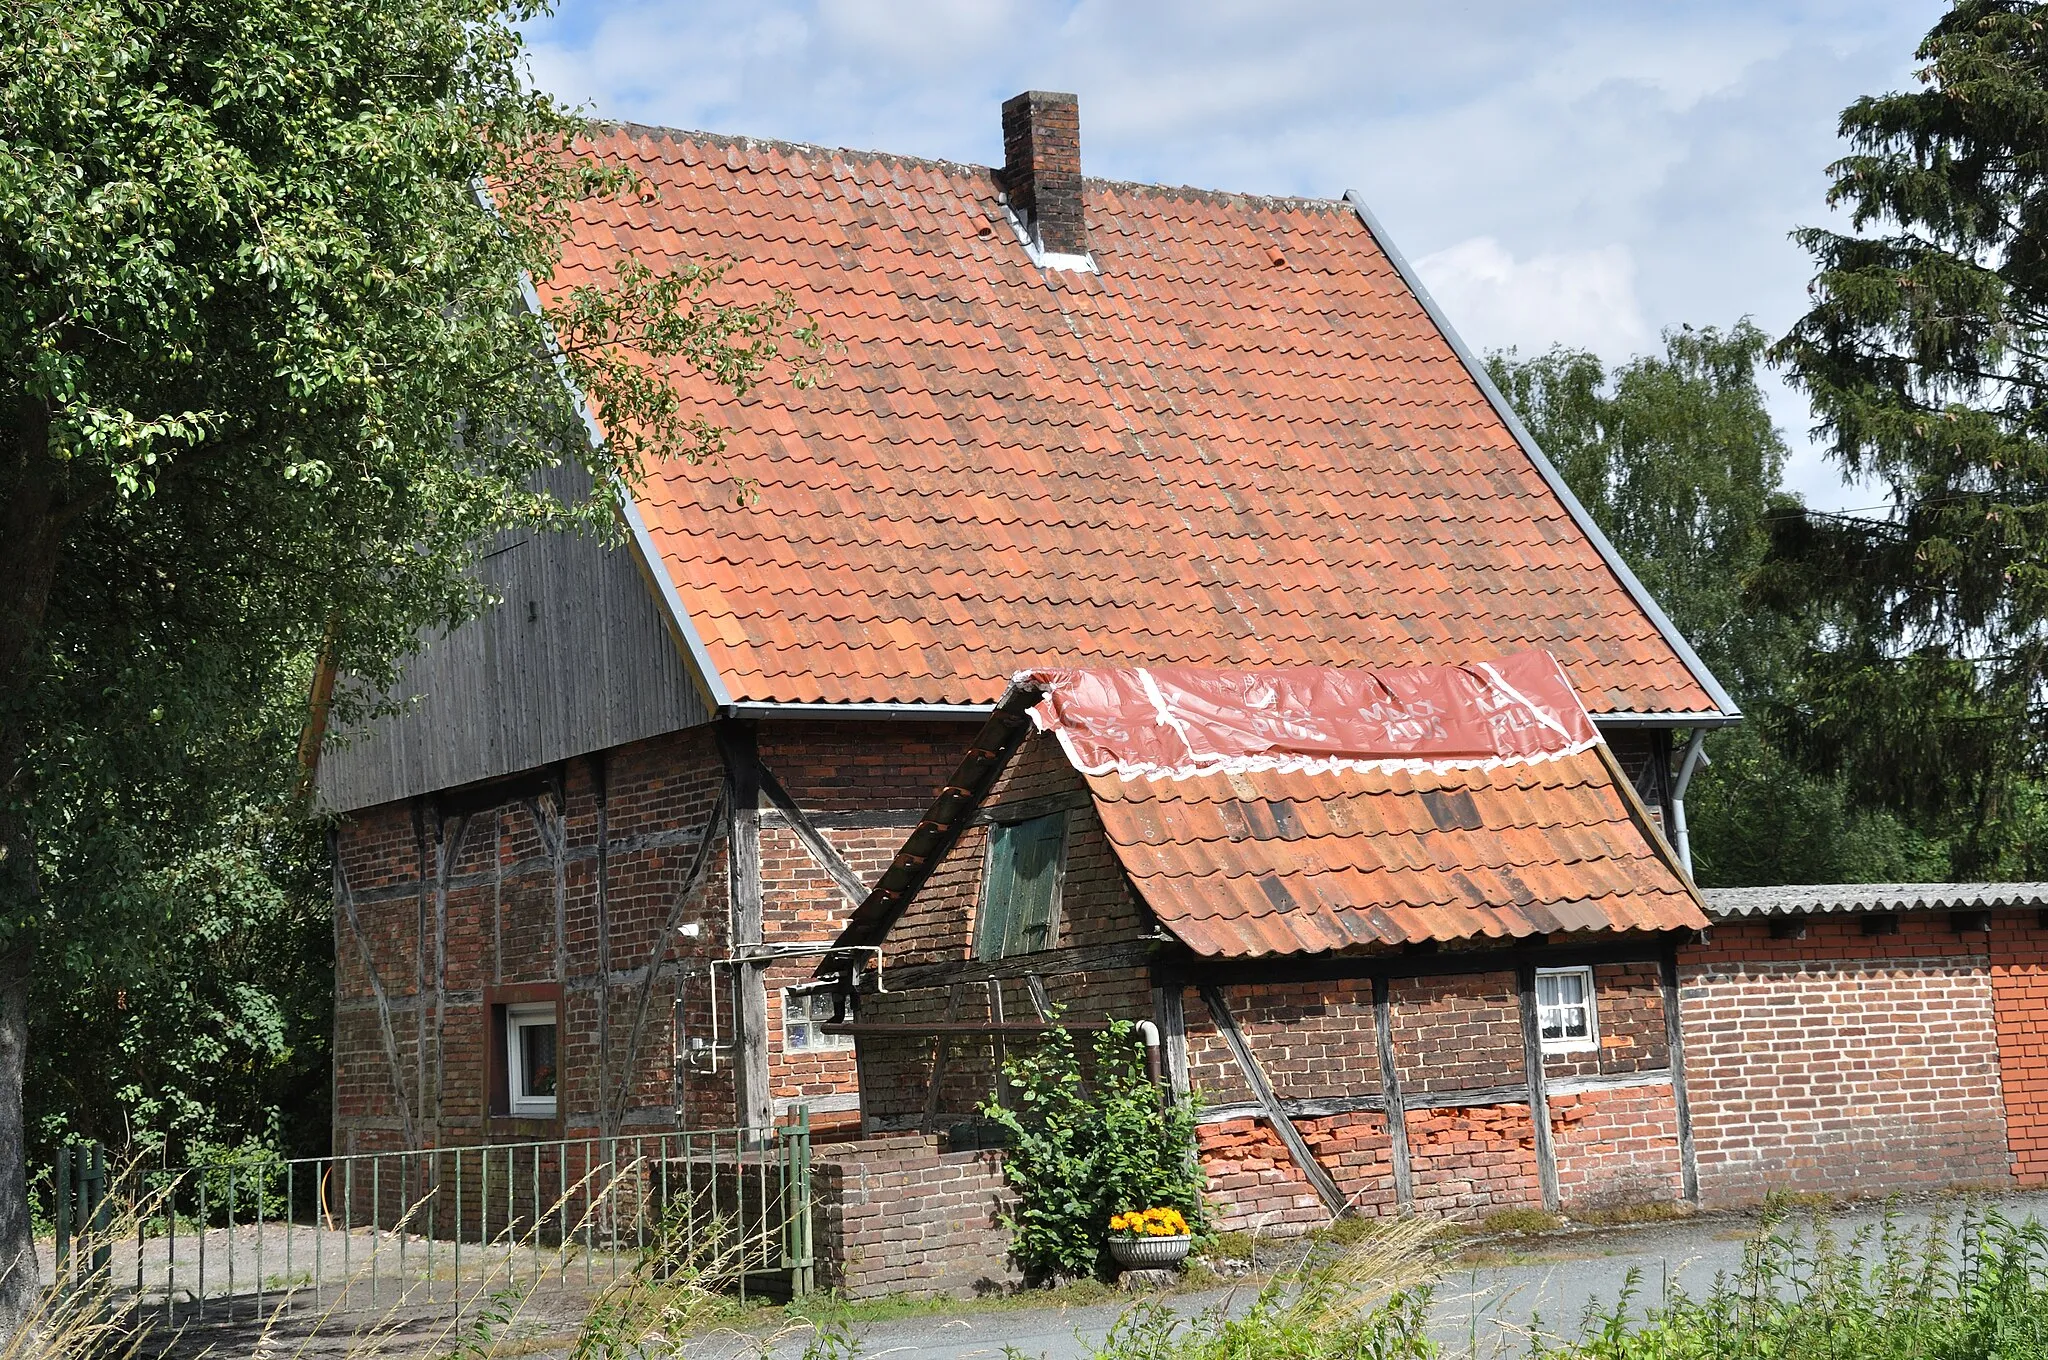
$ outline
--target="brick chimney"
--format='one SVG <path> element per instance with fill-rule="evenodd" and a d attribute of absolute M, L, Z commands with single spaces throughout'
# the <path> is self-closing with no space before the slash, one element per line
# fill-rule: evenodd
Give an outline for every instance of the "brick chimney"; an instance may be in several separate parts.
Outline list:
<path fill-rule="evenodd" d="M 1005 161 L 1001 178 L 1010 205 L 1024 222 L 1042 252 L 1082 256 L 1088 251 L 1082 199 L 1077 97 L 1070 93 L 1026 91 L 1001 105 Z"/>

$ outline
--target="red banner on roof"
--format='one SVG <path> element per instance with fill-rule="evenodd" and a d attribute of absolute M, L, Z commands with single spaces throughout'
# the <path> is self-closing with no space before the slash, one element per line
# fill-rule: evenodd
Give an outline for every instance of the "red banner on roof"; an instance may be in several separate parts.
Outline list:
<path fill-rule="evenodd" d="M 1072 762 L 1085 772 L 1185 774 L 1252 762 L 1419 760 L 1435 762 L 1534 759 L 1582 748 L 1600 738 L 1558 663 L 1546 652 L 1528 651 L 1481 663 L 1375 668 L 1291 668 L 1228 670 L 1179 667 L 1043 671 L 1020 674 L 1017 681 L 1040 687 L 1046 696 L 1031 712 L 1040 728 L 1058 733 Z"/>

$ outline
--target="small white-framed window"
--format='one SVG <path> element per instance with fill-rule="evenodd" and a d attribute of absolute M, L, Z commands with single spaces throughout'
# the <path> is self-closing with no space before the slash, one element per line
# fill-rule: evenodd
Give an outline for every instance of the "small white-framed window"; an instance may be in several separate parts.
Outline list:
<path fill-rule="evenodd" d="M 1596 1011 L 1592 970 L 1586 967 L 1539 969 L 1534 980 L 1542 1049 L 1549 1054 L 1596 1049 L 1598 1044 Z"/>
<path fill-rule="evenodd" d="M 553 1117 L 557 1112 L 558 1046 L 558 1014 L 554 1002 L 510 1005 L 505 1009 L 509 1114 L 518 1117 Z"/>
<path fill-rule="evenodd" d="M 837 983 L 816 983 L 784 988 L 782 1011 L 783 1045 L 784 1052 L 813 1052 L 851 1049 L 854 1043 L 852 1035 L 826 1033 L 821 1026 L 832 1022 L 836 1013 L 835 991 Z M 848 997 L 847 1019 L 853 1019 L 853 998 Z"/>

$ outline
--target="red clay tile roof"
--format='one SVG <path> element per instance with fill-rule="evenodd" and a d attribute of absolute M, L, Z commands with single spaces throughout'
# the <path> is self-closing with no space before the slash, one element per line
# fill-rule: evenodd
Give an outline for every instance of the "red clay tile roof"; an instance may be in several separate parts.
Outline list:
<path fill-rule="evenodd" d="M 1598 746 L 1562 758 L 1435 771 L 1358 767 L 1315 774 L 1280 770 L 1171 779 L 1126 779 L 1113 773 L 1086 777 L 1108 835 L 1135 888 L 1166 928 L 1199 955 L 1234 957 L 1321 952 L 1368 946 L 1602 929 L 1700 929 L 1709 924 L 1696 898 L 1636 818 L 1611 764 Z"/>
<path fill-rule="evenodd" d="M 656 190 L 656 201 L 590 203 L 551 289 L 603 280 L 622 244 L 649 260 L 728 261 L 734 297 L 786 288 L 836 345 L 829 378 L 810 392 L 769 384 L 742 401 L 680 372 L 673 379 L 732 431 L 730 470 L 758 481 L 758 500 L 738 508 L 724 479 L 700 467 L 658 471 L 640 491 L 638 508 L 711 667 L 714 698 L 766 702 L 993 702 L 1012 671 L 1054 665 L 1329 666 L 1480 657 L 1536 646 L 1556 654 L 1593 713 L 1712 714 L 1715 700 L 1560 501 L 1350 204 L 1086 182 L 1089 242 L 1100 272 L 1043 272 L 1026 258 L 987 168 L 627 127 L 597 135 L 596 152 L 631 162 Z"/>
<path fill-rule="evenodd" d="M 1068 672 L 1019 680 L 1046 689 L 1033 721 L 1056 735 L 1087 781 L 1104 828 L 1133 886 L 1168 930 L 1199 955 L 1229 957 L 1327 952 L 1374 946 L 1601 929 L 1652 931 L 1708 925 L 1697 894 L 1680 873 L 1549 656 L 1525 653 L 1497 665 L 1313 674 L 1179 672 L 1156 678 L 1132 673 Z M 1367 706 L 1345 714 L 1346 694 Z M 1317 705 L 1289 707 L 1289 693 Z"/>
<path fill-rule="evenodd" d="M 1339 672 L 1063 672 L 1019 676 L 950 781 L 839 938 L 842 945 L 878 943 L 953 845 L 1031 725 L 1053 733 L 1088 785 L 1093 803 L 1128 879 L 1165 928 L 1199 955 L 1250 957 L 1571 931 L 1705 929 L 1703 905 L 1549 656 L 1522 653 L 1491 668 L 1442 666 Z"/>

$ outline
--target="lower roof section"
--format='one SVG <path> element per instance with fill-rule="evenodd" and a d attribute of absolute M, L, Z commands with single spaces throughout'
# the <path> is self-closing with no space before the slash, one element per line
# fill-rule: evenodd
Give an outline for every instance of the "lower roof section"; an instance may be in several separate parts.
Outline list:
<path fill-rule="evenodd" d="M 2048 907 L 2048 882 L 1872 884 L 1793 885 L 1708 889 L 1703 893 L 1710 914 L 1719 919 L 1763 916 L 1928 910 L 1973 910 Z"/>

